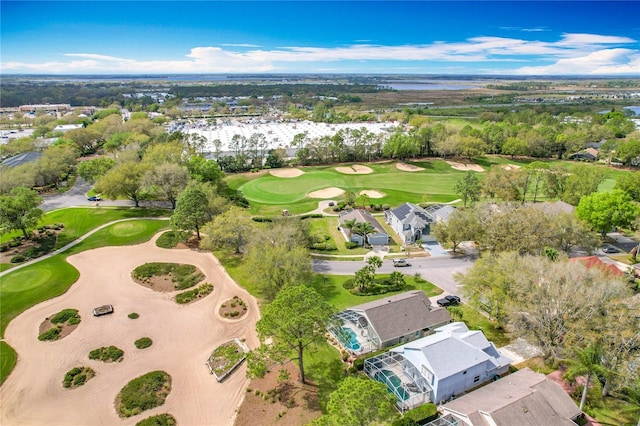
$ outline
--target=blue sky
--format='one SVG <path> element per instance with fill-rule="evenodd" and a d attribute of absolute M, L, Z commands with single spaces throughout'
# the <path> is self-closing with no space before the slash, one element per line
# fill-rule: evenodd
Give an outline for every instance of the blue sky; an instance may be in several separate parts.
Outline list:
<path fill-rule="evenodd" d="M 42 1 L 0 1 L 0 74 L 144 74 L 195 73 L 349 73 L 559 75 L 640 75 L 640 1 L 560 1 L 475 1 L 471 2 L 401 1 L 349 2 L 277 1 L 201 1 L 189 2 L 167 1 Z"/>

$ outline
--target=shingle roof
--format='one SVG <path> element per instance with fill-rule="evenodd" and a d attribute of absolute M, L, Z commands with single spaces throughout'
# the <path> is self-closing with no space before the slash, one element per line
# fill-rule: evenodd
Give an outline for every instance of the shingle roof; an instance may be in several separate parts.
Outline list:
<path fill-rule="evenodd" d="M 489 414 L 495 425 L 502 426 L 576 425 L 570 420 L 580 415 L 580 410 L 573 401 L 560 386 L 542 374 L 534 372 L 526 368 L 456 399 L 444 405 L 445 411 L 456 413 L 469 417 L 472 421 L 474 426 L 482 426 L 489 425 L 478 412 Z"/>
<path fill-rule="evenodd" d="M 348 310 L 357 311 L 363 311 L 366 315 L 382 343 L 416 331 L 434 327 L 451 321 L 451 316 L 445 308 L 437 307 L 432 307 L 429 300 L 422 290 L 414 290 L 352 307 Z"/>
<path fill-rule="evenodd" d="M 355 219 L 356 223 L 361 222 L 368 222 L 375 228 L 377 232 L 387 234 L 385 230 L 375 217 L 374 217 L 368 212 L 363 210 L 357 209 L 353 209 L 346 212 L 340 213 L 338 220 L 341 225 L 346 221 Z"/>

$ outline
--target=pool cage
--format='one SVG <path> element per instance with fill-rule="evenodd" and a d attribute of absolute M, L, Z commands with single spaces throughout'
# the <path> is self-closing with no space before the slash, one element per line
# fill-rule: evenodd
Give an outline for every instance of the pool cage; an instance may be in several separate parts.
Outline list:
<path fill-rule="evenodd" d="M 350 310 L 346 310 L 338 313 L 334 317 L 337 321 L 329 330 L 332 334 L 346 350 L 354 355 L 359 355 L 377 350 L 380 344 L 379 338 L 370 325 L 366 317 L 360 313 Z"/>
<path fill-rule="evenodd" d="M 395 396 L 397 409 L 403 414 L 408 410 L 415 408 L 430 401 L 431 387 L 413 364 L 406 360 L 402 354 L 393 352 L 388 352 L 365 360 L 364 367 L 364 371 L 369 377 L 386 385 L 389 392 Z"/>

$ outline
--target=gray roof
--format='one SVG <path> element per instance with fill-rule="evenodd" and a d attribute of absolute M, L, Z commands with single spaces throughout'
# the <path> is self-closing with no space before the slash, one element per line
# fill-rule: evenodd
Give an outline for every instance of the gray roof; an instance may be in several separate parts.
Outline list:
<path fill-rule="evenodd" d="M 414 290 L 391 296 L 349 308 L 349 310 L 364 312 L 372 326 L 375 330 L 382 343 L 416 331 L 441 325 L 451 321 L 450 315 L 445 308 L 437 307 L 432 307 L 429 300 L 423 291 Z"/>
<path fill-rule="evenodd" d="M 450 205 L 442 204 L 436 204 L 430 205 L 425 207 L 424 209 L 431 218 L 436 222 L 441 221 L 446 221 L 449 217 L 456 209 Z"/>
<path fill-rule="evenodd" d="M 356 209 L 352 209 L 345 212 L 340 213 L 338 220 L 341 225 L 346 221 L 355 219 L 356 223 L 363 222 L 368 222 L 375 228 L 377 232 L 387 235 L 385 230 L 375 217 L 374 217 L 368 212 L 364 210 Z"/>
<path fill-rule="evenodd" d="M 42 156 L 42 152 L 25 152 L 6 159 L 1 163 L 2 166 L 13 167 L 35 161 Z"/>
<path fill-rule="evenodd" d="M 424 228 L 426 224 L 433 222 L 433 218 L 421 207 L 411 203 L 406 203 L 396 208 L 391 210 L 391 214 L 397 217 L 401 223 L 411 225 L 415 229 Z"/>
<path fill-rule="evenodd" d="M 561 386 L 549 379 L 544 375 L 526 368 L 456 399 L 444 405 L 443 410 L 470 417 L 474 426 L 488 426 L 489 423 L 485 421 L 479 412 L 487 413 L 496 425 L 503 426 L 576 425 L 570 420 L 580 415 L 580 410 Z"/>
<path fill-rule="evenodd" d="M 560 200 L 555 202 L 549 202 L 535 203 L 531 205 L 537 208 L 547 214 L 553 215 L 557 215 L 563 213 L 569 214 L 573 214 L 575 208 L 574 206 L 563 201 Z"/>

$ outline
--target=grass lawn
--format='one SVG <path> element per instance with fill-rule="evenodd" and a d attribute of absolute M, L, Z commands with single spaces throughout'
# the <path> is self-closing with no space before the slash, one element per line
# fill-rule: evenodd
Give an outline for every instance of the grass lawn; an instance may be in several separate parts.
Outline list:
<path fill-rule="evenodd" d="M 497 347 L 501 347 L 511 343 L 511 338 L 504 329 L 500 329 L 495 322 L 486 317 L 470 306 L 466 304 L 459 305 L 463 315 L 462 320 L 466 323 L 470 330 L 482 330 L 488 340 L 494 343 Z"/>
<path fill-rule="evenodd" d="M 305 373 L 308 379 L 314 383 L 318 388 L 319 398 L 319 402 L 324 412 L 330 393 L 337 388 L 339 384 L 345 377 L 344 373 L 346 365 L 342 363 L 339 351 L 324 341 L 324 342 L 308 347 L 304 354 L 304 358 Z M 299 377 L 291 377 L 295 381 Z"/>
<path fill-rule="evenodd" d="M 17 361 L 17 354 L 13 348 L 3 341 L 4 342 L 0 342 L 0 385 L 2 385 L 13 369 Z"/>
<path fill-rule="evenodd" d="M 609 397 L 605 397 L 599 402 L 597 407 L 590 407 L 587 403 L 586 411 L 596 419 L 603 426 L 607 425 L 636 426 L 638 421 L 638 416 L 640 416 L 640 407 L 620 399 Z"/>
<path fill-rule="evenodd" d="M 342 233 L 338 228 L 338 217 L 334 216 L 329 217 L 308 219 L 310 226 L 311 234 L 317 233 L 327 235 L 331 237 L 331 241 L 337 248 L 337 250 L 330 251 L 318 250 L 312 250 L 312 253 L 315 253 L 323 255 L 363 255 L 369 252 L 371 250 L 360 247 L 352 249 L 347 249 L 345 245 L 346 241 Z"/>

